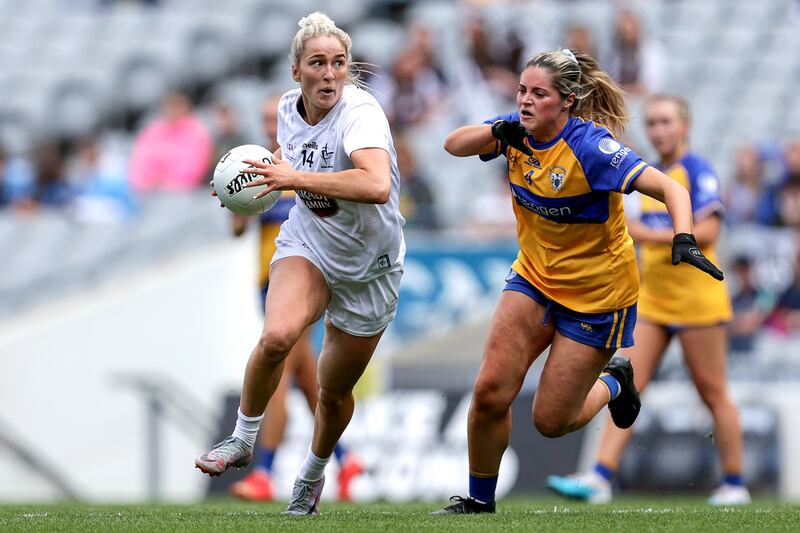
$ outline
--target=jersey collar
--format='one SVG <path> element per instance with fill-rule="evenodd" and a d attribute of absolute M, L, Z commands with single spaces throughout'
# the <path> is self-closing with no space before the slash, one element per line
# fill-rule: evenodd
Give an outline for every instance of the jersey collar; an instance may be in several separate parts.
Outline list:
<path fill-rule="evenodd" d="M 572 127 L 577 119 L 574 117 L 570 117 L 565 125 L 555 138 L 547 142 L 543 143 L 537 143 L 534 139 L 532 135 L 528 135 L 528 140 L 531 147 L 536 150 L 545 150 L 553 146 L 560 140 L 565 137 L 568 132 Z"/>
<path fill-rule="evenodd" d="M 299 91 L 298 98 L 292 105 L 292 112 L 301 123 L 307 128 L 318 128 L 325 125 L 332 120 L 332 116 L 337 112 L 340 107 L 344 105 L 345 93 L 348 87 L 346 83 L 340 98 L 321 121 L 314 125 L 309 124 L 301 115 L 298 109 L 298 104 L 302 97 L 302 90 Z"/>

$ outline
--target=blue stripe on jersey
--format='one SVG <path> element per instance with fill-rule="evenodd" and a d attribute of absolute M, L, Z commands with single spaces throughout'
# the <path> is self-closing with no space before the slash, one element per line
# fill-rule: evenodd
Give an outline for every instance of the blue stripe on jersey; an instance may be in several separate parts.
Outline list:
<path fill-rule="evenodd" d="M 514 198 L 518 205 L 541 216 L 546 219 L 561 223 L 603 223 L 608 220 L 609 210 L 608 192 L 595 192 L 563 198 L 550 198 L 537 195 L 525 188 L 512 183 L 511 187 Z"/>

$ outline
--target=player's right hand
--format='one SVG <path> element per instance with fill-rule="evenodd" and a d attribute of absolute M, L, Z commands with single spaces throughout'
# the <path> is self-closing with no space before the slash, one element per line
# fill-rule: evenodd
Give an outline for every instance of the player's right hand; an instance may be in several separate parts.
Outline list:
<path fill-rule="evenodd" d="M 520 122 L 516 121 L 497 120 L 492 124 L 491 129 L 492 136 L 528 156 L 532 156 L 533 154 L 530 148 L 524 144 L 524 139 L 529 135 Z"/>

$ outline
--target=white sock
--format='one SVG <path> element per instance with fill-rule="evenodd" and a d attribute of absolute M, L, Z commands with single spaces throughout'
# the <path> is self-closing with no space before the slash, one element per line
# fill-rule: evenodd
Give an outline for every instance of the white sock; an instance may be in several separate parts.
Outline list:
<path fill-rule="evenodd" d="M 322 478 L 326 466 L 331 457 L 323 458 L 316 457 L 309 447 L 307 455 L 300 469 L 299 477 L 307 481 L 317 481 Z"/>
<path fill-rule="evenodd" d="M 232 435 L 242 440 L 252 448 L 254 447 L 261 422 L 263 418 L 263 414 L 256 417 L 249 417 L 243 414 L 240 408 L 237 411 L 238 415 L 236 425 Z"/>

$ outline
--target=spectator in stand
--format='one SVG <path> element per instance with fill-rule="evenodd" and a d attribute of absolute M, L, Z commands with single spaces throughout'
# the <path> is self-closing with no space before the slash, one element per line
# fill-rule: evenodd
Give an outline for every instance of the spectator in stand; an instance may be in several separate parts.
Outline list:
<path fill-rule="evenodd" d="M 130 163 L 130 177 L 135 191 L 147 193 L 157 189 L 174 190 L 187 190 L 207 182 L 207 174 L 213 147 L 210 133 L 194 113 L 189 98 L 185 93 L 176 91 L 166 96 L 162 103 L 160 115 L 157 119 L 142 130 L 136 139 Z"/>
<path fill-rule="evenodd" d="M 524 43 L 520 37 L 514 30 L 510 29 L 505 33 L 490 31 L 483 16 L 477 12 L 467 14 L 465 32 L 469 41 L 470 57 L 479 70 L 481 75 L 495 93 L 505 99 L 515 95 L 519 80 L 518 71 L 523 62 Z"/>
<path fill-rule="evenodd" d="M 782 181 L 785 183 L 791 182 L 800 183 L 800 138 L 789 140 L 784 150 L 784 158 L 786 167 L 784 176 Z"/>
<path fill-rule="evenodd" d="M 780 226 L 800 230 L 800 182 L 793 180 L 784 184 L 780 189 L 777 200 L 778 208 L 778 217 Z"/>
<path fill-rule="evenodd" d="M 34 175 L 32 167 L 29 161 L 26 158 L 11 156 L 0 146 L 0 207 L 10 207 L 22 205 L 29 203 L 28 199 L 32 196 L 32 192 L 34 184 Z"/>
<path fill-rule="evenodd" d="M 800 138 L 788 142 L 784 150 L 784 157 L 785 169 L 783 177 L 777 183 L 766 190 L 759 207 L 758 219 L 760 223 L 767 225 L 800 227 L 797 219 L 799 214 L 791 213 L 792 209 L 796 209 L 800 200 Z"/>
<path fill-rule="evenodd" d="M 756 335 L 775 306 L 775 296 L 759 287 L 755 274 L 752 260 L 746 256 L 740 256 L 734 259 L 731 269 L 732 275 L 732 281 L 731 285 L 733 289 L 731 297 L 734 315 L 728 327 L 729 335 L 729 349 L 733 352 L 751 352 L 754 347 Z"/>
<path fill-rule="evenodd" d="M 97 139 L 91 136 L 81 139 L 77 144 L 75 154 L 69 165 L 69 181 L 75 189 L 77 195 L 74 204 L 75 215 L 80 220 L 86 222 L 114 222 L 130 218 L 136 214 L 136 204 L 123 161 L 103 153 Z"/>
<path fill-rule="evenodd" d="M 426 57 L 418 52 L 418 47 L 406 47 L 394 59 L 391 76 L 379 76 L 373 80 L 373 89 L 375 94 L 385 111 L 393 129 L 401 130 L 429 119 L 437 114 L 436 109 L 444 95 L 444 87 L 436 72 L 426 65 Z"/>
<path fill-rule="evenodd" d="M 584 52 L 593 57 L 598 58 L 597 48 L 594 39 L 591 29 L 586 25 L 578 23 L 573 23 L 568 26 L 565 35 L 565 47 L 571 50 L 576 50 Z"/>
<path fill-rule="evenodd" d="M 759 206 L 763 193 L 763 178 L 764 166 L 759 153 L 753 145 L 743 145 L 736 151 L 735 162 L 735 171 L 734 181 L 727 191 L 725 200 L 726 210 L 726 221 L 732 225 L 757 222 Z"/>
<path fill-rule="evenodd" d="M 402 182 L 400 190 L 400 206 L 401 212 L 406 220 L 406 227 L 414 229 L 436 230 L 439 226 L 433 194 L 427 180 L 420 172 L 414 155 L 407 141 L 398 135 L 395 142 L 395 148 L 397 155 L 397 163 Z"/>
<path fill-rule="evenodd" d="M 237 146 L 248 143 L 248 141 L 241 132 L 238 117 L 234 108 L 230 105 L 223 102 L 219 102 L 213 107 L 214 117 L 214 151 L 211 161 L 213 165 L 226 153 L 231 149 Z M 274 139 L 269 139 L 267 144 L 274 142 Z"/>
<path fill-rule="evenodd" d="M 437 57 L 437 51 L 434 36 L 431 28 L 422 24 L 414 24 L 408 30 L 408 43 L 407 48 L 420 56 L 423 64 L 426 68 L 436 73 L 437 77 L 444 83 L 445 79 Z"/>
<path fill-rule="evenodd" d="M 26 210 L 35 210 L 40 207 L 51 207 L 56 208 L 65 207 L 72 199 L 72 192 L 65 178 L 64 170 L 65 164 L 63 153 L 58 145 L 49 141 L 45 141 L 38 145 L 35 151 L 33 161 L 34 179 L 28 196 L 19 202 L 20 207 Z"/>
<path fill-rule="evenodd" d="M 608 60 L 608 71 L 626 92 L 634 96 L 644 96 L 661 90 L 664 83 L 666 64 L 666 55 L 662 44 L 656 40 L 646 36 L 638 17 L 632 10 L 624 9 L 618 13 L 611 55 Z"/>
<path fill-rule="evenodd" d="M 769 321 L 771 328 L 775 330 L 783 333 L 795 335 L 800 334 L 800 245 L 797 250 L 797 255 L 795 259 L 795 273 L 793 282 L 781 295 L 778 300 L 777 305 Z"/>

